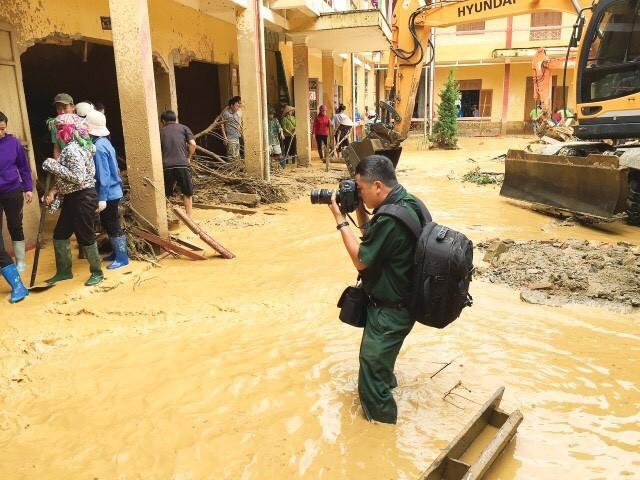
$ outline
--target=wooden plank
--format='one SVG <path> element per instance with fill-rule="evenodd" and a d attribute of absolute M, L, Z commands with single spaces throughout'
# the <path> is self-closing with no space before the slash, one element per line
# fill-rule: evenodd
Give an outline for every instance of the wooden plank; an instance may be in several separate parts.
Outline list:
<path fill-rule="evenodd" d="M 490 425 L 496 428 L 500 429 L 509 418 L 509 414 L 499 409 L 495 409 L 493 412 L 489 421 Z"/>
<path fill-rule="evenodd" d="M 478 458 L 470 467 L 468 471 L 463 478 L 463 480 L 480 480 L 488 470 L 499 455 L 515 434 L 519 425 L 523 419 L 522 413 L 518 410 L 512 413 L 493 439 L 483 451 Z"/>
<path fill-rule="evenodd" d="M 222 256 L 227 259 L 231 259 L 235 258 L 235 254 L 232 253 L 201 229 L 198 225 L 194 223 L 182 209 L 176 206 L 173 206 L 172 210 L 185 224 L 191 231 L 195 233 L 206 243 Z"/>
<path fill-rule="evenodd" d="M 179 244 L 183 246 L 188 248 L 193 251 L 204 251 L 205 249 L 200 246 L 187 241 L 173 235 L 170 235 L 170 237 L 171 241 Z"/>
<path fill-rule="evenodd" d="M 258 213 L 258 211 L 253 209 L 245 208 L 234 207 L 219 205 L 214 205 L 202 203 L 193 203 L 192 207 L 198 209 L 220 210 L 235 213 L 243 214 L 248 215 L 252 215 Z"/>
<path fill-rule="evenodd" d="M 459 459 L 473 441 L 485 427 L 488 423 L 493 410 L 498 407 L 502 398 L 504 391 L 504 387 L 500 387 L 475 415 L 466 426 L 449 444 L 441 453 L 432 464 L 426 472 L 421 476 L 421 480 L 439 480 L 443 479 L 444 472 L 447 458 Z"/>
<path fill-rule="evenodd" d="M 181 246 L 173 243 L 169 240 L 164 239 L 144 230 L 134 226 L 132 228 L 135 234 L 159 246 L 168 251 L 173 252 L 193 260 L 206 260 L 207 258 Z"/>

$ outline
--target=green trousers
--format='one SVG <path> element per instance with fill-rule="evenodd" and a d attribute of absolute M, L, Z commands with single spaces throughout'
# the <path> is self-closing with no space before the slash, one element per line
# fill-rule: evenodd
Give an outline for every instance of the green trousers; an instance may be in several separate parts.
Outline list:
<path fill-rule="evenodd" d="M 412 328 L 414 323 L 406 309 L 378 308 L 369 305 L 367 312 L 367 319 L 363 334 L 360 350 L 359 361 L 360 365 L 358 383 L 360 401 L 367 419 L 387 423 L 397 423 L 397 407 L 391 391 L 397 384 L 393 371 L 398 354 L 405 338 Z"/>

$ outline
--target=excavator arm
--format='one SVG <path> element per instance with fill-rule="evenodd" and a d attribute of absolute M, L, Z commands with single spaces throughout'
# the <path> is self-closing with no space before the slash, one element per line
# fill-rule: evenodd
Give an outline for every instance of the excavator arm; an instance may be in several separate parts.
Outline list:
<path fill-rule="evenodd" d="M 388 99 L 392 100 L 395 109 L 401 118 L 395 125 L 395 130 L 403 139 L 408 134 L 422 67 L 424 63 L 424 57 L 434 55 L 428 41 L 431 27 L 446 27 L 536 12 L 551 11 L 575 14 L 591 4 L 591 0 L 484 0 L 438 1 L 425 5 L 417 0 L 398 0 L 394 9 L 392 21 L 392 42 L 385 86 Z M 541 97 L 546 97 L 546 93 L 538 92 Z"/>

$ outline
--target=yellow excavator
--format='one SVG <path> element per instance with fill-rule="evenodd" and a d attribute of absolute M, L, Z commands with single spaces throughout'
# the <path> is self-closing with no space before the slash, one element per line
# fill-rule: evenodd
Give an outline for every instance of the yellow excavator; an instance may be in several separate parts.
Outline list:
<path fill-rule="evenodd" d="M 640 0 L 535 0 L 487 0 L 437 1 L 425 5 L 419 0 L 397 0 L 393 13 L 392 27 L 393 37 L 385 86 L 388 92 L 388 102 L 381 102 L 385 121 L 372 125 L 370 132 L 361 142 L 354 142 L 344 155 L 348 166 L 356 165 L 359 158 L 374 153 L 384 154 L 397 164 L 401 151 L 401 144 L 408 134 L 417 90 L 425 55 L 434 55 L 429 40 L 430 28 L 450 26 L 536 12 L 563 12 L 577 15 L 568 48 L 576 49 L 574 76 L 576 113 L 574 135 L 578 140 L 543 146 L 536 153 L 520 150 L 509 150 L 505 162 L 505 178 L 500 194 L 507 197 L 596 217 L 610 218 L 626 211 L 630 223 L 640 225 L 640 81 Z M 540 81 L 535 93 L 545 111 L 550 109 L 550 82 Z M 533 67 L 536 80 L 549 76 L 550 62 L 543 56 L 534 58 Z"/>

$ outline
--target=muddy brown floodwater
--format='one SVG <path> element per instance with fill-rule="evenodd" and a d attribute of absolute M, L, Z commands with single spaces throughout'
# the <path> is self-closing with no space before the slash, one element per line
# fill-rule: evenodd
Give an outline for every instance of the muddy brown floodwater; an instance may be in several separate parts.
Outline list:
<path fill-rule="evenodd" d="M 165 258 L 161 268 L 139 263 L 108 275 L 108 281 L 93 291 L 82 286 L 86 265 L 76 260 L 76 277 L 15 306 L 0 305 L 0 479 L 246 479 L 297 478 L 350 479 L 416 479 L 499 385 L 507 386 L 502 406 L 506 410 L 520 409 L 525 416 L 517 435 L 488 474 L 487 479 L 597 479 L 640 478 L 640 321 L 638 313 L 624 314 L 592 306 L 566 305 L 558 308 L 522 303 L 517 289 L 478 280 L 471 285 L 476 304 L 448 329 L 438 331 L 417 325 L 409 336 L 397 361 L 399 421 L 395 427 L 364 422 L 356 392 L 360 331 L 339 323 L 335 303 L 340 292 L 355 276 L 326 206 L 313 206 L 304 198 L 248 219 L 246 227 L 225 228 L 224 214 L 197 209 L 195 215 L 200 224 L 239 256 L 231 261 L 214 258 L 204 263 Z M 573 239 L 640 244 L 640 230 L 616 223 L 590 227 L 567 225 L 499 197 L 497 187 L 461 183 L 458 178 L 469 169 L 468 156 L 487 159 L 527 140 L 514 138 L 493 140 L 462 140 L 463 149 L 454 152 L 422 151 L 408 147 L 400 162 L 400 181 L 426 201 L 437 221 L 468 233 L 476 243 L 493 237 L 517 240 Z M 43 276 L 54 268 L 49 247 L 44 252 Z M 491 171 L 500 168 L 500 163 L 482 160 Z M 431 380 L 430 376 L 447 362 L 453 363 Z M 443 395 L 460 381 L 461 385 L 443 401 Z M 191 240 L 191 233 L 181 229 L 180 235 Z"/>

